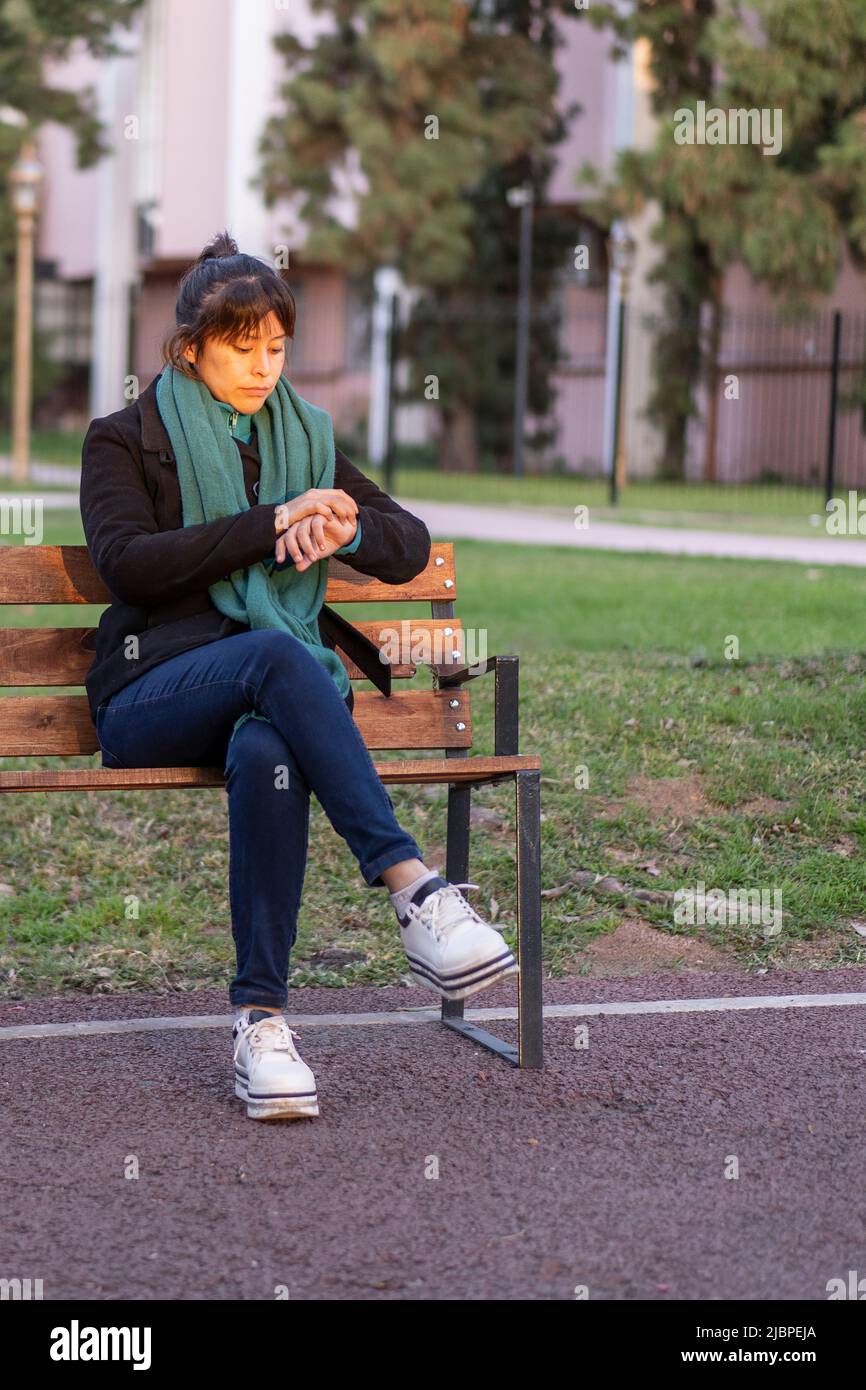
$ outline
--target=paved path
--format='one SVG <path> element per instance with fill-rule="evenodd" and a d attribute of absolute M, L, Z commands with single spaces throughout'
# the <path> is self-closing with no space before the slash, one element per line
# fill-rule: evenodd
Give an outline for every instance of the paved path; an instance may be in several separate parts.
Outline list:
<path fill-rule="evenodd" d="M 593 1299 L 826 1299 L 826 1280 L 863 1267 L 866 1225 L 862 1196 L 862 1157 L 866 1135 L 866 1011 L 862 1003 L 828 1002 L 829 995 L 864 995 L 863 970 L 768 975 L 668 974 L 645 978 L 546 981 L 546 1067 L 521 1073 L 435 1022 L 332 1023 L 328 1015 L 426 1011 L 434 998 L 421 988 L 306 989 L 293 992 L 292 1017 L 307 1016 L 299 1046 L 318 1076 L 321 1113 L 317 1119 L 266 1124 L 249 1121 L 233 1093 L 225 995 L 220 992 L 55 1000 L 0 1005 L 0 1029 L 151 1018 L 151 1030 L 32 1038 L 0 1033 L 2 1277 L 43 1278 L 45 1298 L 272 1299 L 279 1284 L 295 1299 L 572 1299 L 581 1284 Z M 689 1011 L 562 1013 L 567 1006 L 658 1003 L 687 1000 Z M 514 990 L 506 985 L 477 998 L 495 1012 L 514 1007 Z M 507 1018 L 487 1027 L 513 1040 L 516 1025 Z M 818 994 L 827 1008 L 782 998 Z M 574 1047 L 578 1027 L 587 1027 L 588 1048 Z M 167 1014 L 187 1020 L 186 1029 L 163 1025 Z M 700 1007 L 721 997 L 733 1007 Z"/>
<path fill-rule="evenodd" d="M 423 519 L 434 537 L 517 542 L 526 544 L 627 552 L 791 561 L 814 565 L 866 565 L 866 542 L 836 537 L 797 537 L 634 524 L 591 520 L 586 529 L 576 529 L 569 514 L 539 509 L 482 507 L 400 498 L 401 504 Z"/>
<path fill-rule="evenodd" d="M 79 469 L 68 465 L 59 465 L 33 461 L 30 468 L 30 473 L 33 481 L 42 483 L 78 485 Z M 11 477 L 12 471 L 12 460 L 10 456 L 0 455 L 0 477 Z"/>
<path fill-rule="evenodd" d="M 45 493 L 45 507 L 58 510 L 79 510 L 79 494 L 78 490 L 79 470 L 68 466 L 43 463 L 33 461 L 30 468 L 31 479 L 34 483 L 51 485 L 54 489 L 59 484 L 68 484 L 75 490 L 65 491 L 52 491 L 49 495 Z M 12 476 L 12 461 L 10 457 L 0 455 L 0 478 Z M 12 499 L 22 494 L 8 493 L 6 497 Z M 31 495 L 38 495 L 35 488 Z M 4 495 L 0 488 L 0 499 Z"/>
<path fill-rule="evenodd" d="M 467 539 L 624 552 L 790 561 L 813 565 L 866 566 L 866 541 L 820 535 L 815 537 L 785 536 L 591 520 L 586 529 L 576 529 L 571 514 L 561 509 L 477 506 L 415 499 L 398 496 L 399 503 L 424 520 L 434 539 Z M 65 483 L 76 475 L 72 468 L 35 462 L 31 467 L 34 483 Z M 54 510 L 79 509 L 78 492 L 55 492 L 45 499 Z M 0 455 L 0 477 L 10 475 L 12 461 Z"/>

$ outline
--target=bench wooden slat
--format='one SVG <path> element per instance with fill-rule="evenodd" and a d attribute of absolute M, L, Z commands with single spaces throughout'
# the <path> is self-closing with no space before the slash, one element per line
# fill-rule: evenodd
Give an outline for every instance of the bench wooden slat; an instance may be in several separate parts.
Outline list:
<path fill-rule="evenodd" d="M 94 658 L 93 647 L 86 645 L 95 638 L 96 628 L 82 627 L 0 628 L 0 687 L 29 686 L 81 686 Z M 391 634 L 395 629 L 402 653 L 429 651 L 435 657 L 441 655 L 449 658 L 451 664 L 461 664 L 464 658 L 463 633 L 458 619 L 383 620 L 358 622 L 352 624 L 380 649 L 395 642 Z M 416 666 L 411 663 L 391 665 L 392 679 L 410 679 L 416 674 Z M 351 680 L 366 679 L 364 672 L 339 652 Z M 450 628 L 452 640 L 446 640 Z"/>
<path fill-rule="evenodd" d="M 99 577 L 86 546 L 37 546 L 22 544 L 0 546 L 0 604 L 107 604 L 112 597 Z M 406 584 L 391 585 L 359 573 L 333 556 L 330 561 L 325 602 L 329 604 L 353 602 L 383 602 L 452 601 L 457 597 L 452 543 L 437 543 L 432 546 L 427 568 Z"/>
<path fill-rule="evenodd" d="M 224 786 L 224 773 L 221 768 L 117 769 L 45 769 L 0 771 L 0 792 L 132 790 L 137 788 L 172 789 Z M 540 757 L 536 755 L 511 755 L 507 756 L 474 756 L 446 759 L 385 760 L 373 763 L 383 783 L 439 784 L 484 781 L 500 776 L 508 776 L 516 771 L 540 769 Z"/>
<path fill-rule="evenodd" d="M 353 716 L 368 747 L 382 749 L 467 748 L 471 746 L 471 723 L 469 693 L 462 689 L 445 691 L 400 690 L 387 697 L 377 690 L 356 692 Z M 0 713 L 0 757 L 59 756 L 87 755 L 98 750 L 98 741 L 85 695 L 54 695 L 50 696 L 11 696 L 3 698 Z M 456 709 L 449 706 L 452 699 L 459 700 Z M 465 724 L 463 731 L 456 728 L 458 721 Z"/>

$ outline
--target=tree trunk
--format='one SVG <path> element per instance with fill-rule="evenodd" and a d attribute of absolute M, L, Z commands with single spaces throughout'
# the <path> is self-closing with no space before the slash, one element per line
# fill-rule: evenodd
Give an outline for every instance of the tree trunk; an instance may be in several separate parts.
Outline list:
<path fill-rule="evenodd" d="M 478 472 L 478 453 L 476 423 L 474 412 L 468 406 L 462 405 L 453 411 L 442 412 L 442 430 L 439 442 L 439 458 L 440 468 L 444 471 L 457 472 Z"/>
<path fill-rule="evenodd" d="M 706 374 L 707 411 L 704 462 L 704 482 L 716 482 L 717 437 L 718 431 L 718 360 L 721 336 L 721 317 L 720 286 L 716 284 L 710 307 L 710 320 L 707 345 Z"/>

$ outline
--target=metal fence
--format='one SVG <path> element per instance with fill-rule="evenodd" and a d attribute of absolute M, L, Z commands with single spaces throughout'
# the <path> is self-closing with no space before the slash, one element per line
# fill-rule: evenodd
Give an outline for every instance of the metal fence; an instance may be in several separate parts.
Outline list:
<path fill-rule="evenodd" d="M 717 356 L 710 386 L 709 375 L 697 381 L 694 398 L 697 413 L 687 427 L 681 478 L 688 483 L 714 483 L 728 487 L 761 485 L 832 489 L 866 487 L 866 313 L 830 310 L 791 320 L 770 312 L 724 308 L 720 316 Z M 552 428 L 554 441 L 531 461 L 535 471 L 563 471 L 597 478 L 609 470 L 604 438 L 607 308 L 601 296 L 596 303 L 569 305 L 561 320 L 560 357 L 551 372 L 557 398 L 547 421 L 527 420 L 528 429 L 543 423 Z M 663 439 L 648 415 L 648 402 L 656 384 L 657 338 L 662 318 L 639 303 L 628 304 L 623 372 L 621 429 L 625 480 L 652 480 L 664 472 Z M 396 410 L 396 445 L 419 440 L 419 419 L 427 419 L 421 433 L 435 433 L 435 406 L 422 413 Z M 516 333 L 516 313 L 500 305 L 495 312 L 497 333 Z M 462 311 L 461 320 L 489 321 L 475 305 Z"/>
<path fill-rule="evenodd" d="M 721 312 L 715 370 L 700 381 L 695 392 L 696 416 L 688 423 L 680 474 L 690 484 L 717 483 L 721 488 L 803 487 L 825 491 L 866 488 L 866 311 L 830 310 L 791 320 L 764 310 L 728 307 Z M 531 318 L 559 319 L 558 349 L 549 364 L 554 396 L 545 419 L 527 415 L 525 436 L 545 441 L 526 453 L 526 470 L 602 478 L 610 469 L 605 417 L 608 313 L 604 287 L 584 289 L 568 281 L 548 305 L 532 300 Z M 293 287 L 298 301 L 298 326 L 287 369 L 301 392 L 331 412 L 339 433 L 364 457 L 370 408 L 372 286 L 368 277 L 345 278 L 333 273 L 299 278 Z M 625 482 L 656 479 L 666 471 L 661 435 L 646 413 L 651 394 L 656 387 L 657 336 L 662 324 L 656 307 L 632 298 L 627 305 L 619 438 Z M 58 282 L 48 273 L 37 281 L 37 322 L 70 374 L 62 401 L 57 388 L 36 415 L 43 428 L 75 406 L 86 419 L 86 361 L 90 340 L 88 285 Z M 404 462 L 437 460 L 442 423 L 441 401 L 406 398 L 409 340 L 398 323 L 396 330 L 397 365 L 392 375 L 394 443 Z M 477 294 L 472 301 L 446 308 L 452 323 L 480 325 L 489 344 L 490 371 L 511 373 L 517 329 L 517 305 Z M 503 421 L 506 454 L 510 444 L 510 421 Z M 701 328 L 705 341 L 709 326 L 705 316 Z"/>
<path fill-rule="evenodd" d="M 863 387 L 866 364 L 866 313 L 829 310 L 790 322 L 773 313 L 726 308 L 721 314 L 718 352 L 711 381 L 701 381 L 694 395 L 699 414 L 689 423 L 683 473 L 688 482 L 717 482 L 724 485 L 769 484 L 821 488 L 829 495 L 835 487 L 859 487 L 866 484 L 866 404 Z M 628 367 L 624 386 L 629 418 L 639 413 L 650 389 L 658 317 L 630 305 Z M 659 440 L 640 426 L 626 436 L 628 476 L 653 476 L 659 464 Z"/>

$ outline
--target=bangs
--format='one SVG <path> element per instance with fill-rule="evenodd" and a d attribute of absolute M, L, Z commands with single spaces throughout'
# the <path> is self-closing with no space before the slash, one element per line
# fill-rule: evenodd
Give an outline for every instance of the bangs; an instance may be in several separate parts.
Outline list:
<path fill-rule="evenodd" d="M 250 276 L 231 280 L 214 288 L 206 301 L 195 338 L 200 343 L 211 337 L 227 342 L 258 336 L 260 322 L 272 312 L 280 323 L 284 333 L 291 339 L 294 333 L 295 319 L 295 303 L 289 287 L 278 278 L 266 286 L 258 277 Z"/>

